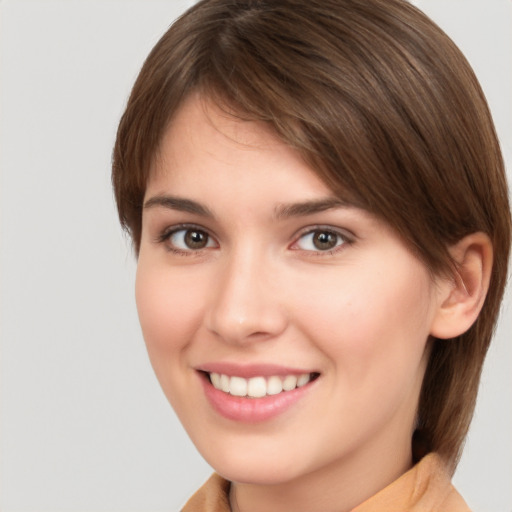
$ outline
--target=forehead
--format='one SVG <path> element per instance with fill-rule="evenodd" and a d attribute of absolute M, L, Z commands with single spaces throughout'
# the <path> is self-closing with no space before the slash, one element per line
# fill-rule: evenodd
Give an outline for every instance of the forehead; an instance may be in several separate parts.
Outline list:
<path fill-rule="evenodd" d="M 172 119 L 163 136 L 152 166 L 146 192 L 165 186 L 178 189 L 183 186 L 195 185 L 197 190 L 202 189 L 205 182 L 225 180 L 233 191 L 244 192 L 243 187 L 255 190 L 272 181 L 283 193 L 301 189 L 306 196 L 333 195 L 314 170 L 305 162 L 300 153 L 278 137 L 270 126 L 262 122 L 244 120 L 200 95 L 195 93 L 185 100 Z"/>
<path fill-rule="evenodd" d="M 262 150 L 271 150 L 284 145 L 279 139 L 270 126 L 262 122 L 244 120 L 233 110 L 227 107 L 223 107 L 199 93 L 193 93 L 188 96 L 175 113 L 163 135 L 157 156 L 161 158 L 168 158 L 176 155 L 199 141 L 204 143 L 207 139 L 214 146 L 227 147 L 238 146 L 237 150 L 242 149 L 249 151 L 257 149 Z M 158 157 L 155 165 L 158 169 Z"/>

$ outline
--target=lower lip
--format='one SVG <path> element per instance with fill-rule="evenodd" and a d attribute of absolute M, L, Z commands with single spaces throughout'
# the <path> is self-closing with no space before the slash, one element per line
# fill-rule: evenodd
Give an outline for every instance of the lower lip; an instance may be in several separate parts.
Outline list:
<path fill-rule="evenodd" d="M 254 423 L 266 421 L 274 418 L 283 413 L 303 398 L 309 391 L 316 379 L 303 386 L 290 391 L 285 391 L 278 394 L 259 398 L 237 397 L 224 392 L 215 388 L 207 378 L 201 378 L 206 396 L 214 410 L 224 417 L 237 422 Z"/>

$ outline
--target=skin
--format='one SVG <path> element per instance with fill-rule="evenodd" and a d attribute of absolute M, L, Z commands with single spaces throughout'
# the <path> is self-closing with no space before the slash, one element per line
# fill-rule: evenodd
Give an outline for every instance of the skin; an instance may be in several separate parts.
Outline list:
<path fill-rule="evenodd" d="M 316 212 L 293 211 L 282 206 L 335 199 L 332 193 L 292 148 L 285 145 L 264 125 L 235 119 L 195 94 L 186 100 L 166 131 L 147 186 L 136 286 L 136 297 L 140 320 L 150 358 L 162 388 L 198 450 L 219 474 L 234 482 L 231 493 L 242 511 L 347 511 L 373 495 L 411 467 L 411 441 L 419 393 L 428 357 L 429 336 L 439 316 L 444 290 L 389 226 L 365 211 L 349 205 L 338 205 Z M 198 368 L 215 361 L 239 364 L 274 363 L 321 373 L 297 403 L 275 418 L 254 424 L 234 421 L 219 415 L 206 399 Z M 183 224 L 192 224 L 206 235 L 207 245 L 200 250 L 186 247 L 183 230 L 165 238 Z M 328 231 L 337 243 L 333 250 L 318 250 L 308 234 Z M 159 204 L 168 196 L 196 202 L 209 212 L 184 211 L 183 203 Z"/>

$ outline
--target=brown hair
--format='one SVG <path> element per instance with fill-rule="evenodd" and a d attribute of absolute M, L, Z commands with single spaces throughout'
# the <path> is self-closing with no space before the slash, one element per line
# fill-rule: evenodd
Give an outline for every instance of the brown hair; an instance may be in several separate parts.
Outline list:
<path fill-rule="evenodd" d="M 267 122 L 282 140 L 297 149 L 334 192 L 347 197 L 393 226 L 433 273 L 449 273 L 454 268 L 447 248 L 468 234 L 481 231 L 489 235 L 494 247 L 494 263 L 489 292 L 479 318 L 468 331 L 454 340 L 434 340 L 418 408 L 418 428 L 429 449 L 439 452 L 455 467 L 472 416 L 484 357 L 489 345 L 506 281 L 511 225 L 504 168 L 497 139 L 485 98 L 470 66 L 451 40 L 421 12 L 403 0 L 203 0 L 191 8 L 171 26 L 149 55 L 134 86 L 119 127 L 113 158 L 113 181 L 121 224 L 128 230 L 138 252 L 141 234 L 142 204 L 150 168 L 162 136 L 177 109 L 192 91 L 197 91 L 240 118 Z"/>

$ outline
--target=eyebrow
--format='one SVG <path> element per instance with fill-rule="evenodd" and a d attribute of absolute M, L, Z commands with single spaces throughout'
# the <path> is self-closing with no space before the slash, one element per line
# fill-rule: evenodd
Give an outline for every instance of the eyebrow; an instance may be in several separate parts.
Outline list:
<path fill-rule="evenodd" d="M 275 215 L 277 219 L 284 219 L 292 217 L 296 217 L 312 215 L 318 213 L 331 209 L 338 208 L 349 208 L 355 206 L 348 202 L 338 198 L 327 198 L 325 199 L 307 201 L 299 203 L 295 203 L 279 205 L 275 210 Z"/>
<path fill-rule="evenodd" d="M 214 216 L 212 212 L 205 206 L 193 200 L 167 195 L 158 195 L 152 197 L 145 202 L 143 208 L 147 209 L 159 206 L 160 207 L 194 214 L 205 217 L 213 218 Z"/>
<path fill-rule="evenodd" d="M 274 213 L 276 219 L 281 220 L 293 217 L 298 217 L 311 215 L 335 208 L 348 208 L 354 206 L 348 202 L 337 198 L 326 198 L 324 199 L 314 200 L 297 203 L 281 204 L 276 207 Z M 147 209 L 155 207 L 160 207 L 190 213 L 209 218 L 215 218 L 210 209 L 196 201 L 175 196 L 165 195 L 158 195 L 152 197 L 145 202 L 143 208 Z"/>

